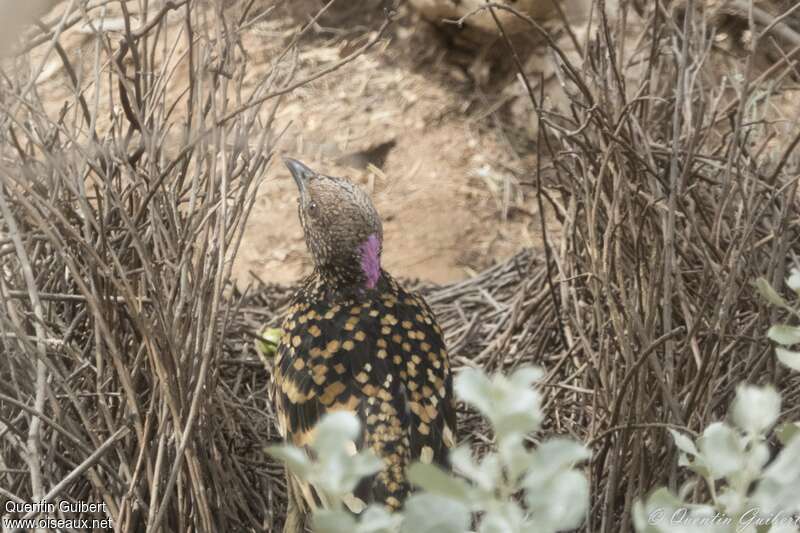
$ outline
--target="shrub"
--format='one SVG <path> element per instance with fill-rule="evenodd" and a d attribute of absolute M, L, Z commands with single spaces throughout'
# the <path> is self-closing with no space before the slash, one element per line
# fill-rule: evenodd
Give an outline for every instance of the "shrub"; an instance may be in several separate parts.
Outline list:
<path fill-rule="evenodd" d="M 770 461 L 768 437 L 780 414 L 781 398 L 772 386 L 757 387 L 740 383 L 730 413 L 733 425 L 718 421 L 707 426 L 700 437 L 694 440 L 682 433 L 669 430 L 680 453 L 680 465 L 690 468 L 704 485 L 705 491 L 698 490 L 696 478 L 687 482 L 676 495 L 663 488 L 656 490 L 643 502 L 638 502 L 634 509 L 634 523 L 636 530 L 645 533 L 766 531 L 773 533 L 797 532 L 800 519 L 792 514 L 800 511 L 800 423 L 785 423 L 774 430 L 774 435 L 784 448 Z M 800 327 L 777 323 L 768 329 L 768 337 L 780 345 L 776 349 L 777 358 L 791 369 L 800 370 L 800 354 L 787 348 L 800 342 Z M 755 281 L 757 291 L 770 303 L 799 316 L 798 307 L 790 305 L 763 277 Z M 800 298 L 800 272 L 794 268 L 785 282 Z M 707 494 L 708 503 L 688 503 L 691 492 Z"/>

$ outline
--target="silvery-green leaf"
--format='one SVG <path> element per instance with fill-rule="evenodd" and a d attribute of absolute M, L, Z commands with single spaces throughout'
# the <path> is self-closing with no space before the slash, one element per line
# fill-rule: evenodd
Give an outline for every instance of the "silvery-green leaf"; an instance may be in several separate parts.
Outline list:
<path fill-rule="evenodd" d="M 491 491 L 496 485 L 501 473 L 499 464 L 496 457 L 492 454 L 486 455 L 479 464 L 473 460 L 471 449 L 467 446 L 460 446 L 450 452 L 450 461 L 454 470 L 472 481 L 484 491 Z"/>
<path fill-rule="evenodd" d="M 506 517 L 497 513 L 486 513 L 483 518 L 478 529 L 479 533 L 517 533 Z"/>
<path fill-rule="evenodd" d="M 371 505 L 361 514 L 358 526 L 354 533 L 393 533 L 399 531 L 401 523 L 403 519 L 402 515 L 398 513 L 391 513 L 385 509 L 382 505 Z"/>
<path fill-rule="evenodd" d="M 356 487 L 362 478 L 375 473 L 381 469 L 382 463 L 371 451 L 367 450 L 352 456 L 346 453 L 329 454 L 318 461 L 311 475 L 318 486 L 329 494 L 343 495 L 352 492 Z"/>
<path fill-rule="evenodd" d="M 667 489 L 663 487 L 661 487 L 652 492 L 648 498 L 645 506 L 649 508 L 653 507 L 676 508 L 683 506 L 684 502 L 678 498 Z"/>
<path fill-rule="evenodd" d="M 764 467 L 770 459 L 770 453 L 769 448 L 765 442 L 754 442 L 746 456 L 746 467 L 747 475 L 753 478 L 758 477 Z"/>
<path fill-rule="evenodd" d="M 312 467 L 311 462 L 306 453 L 302 450 L 293 446 L 287 445 L 273 445 L 265 448 L 265 452 L 286 464 L 290 471 L 302 478 L 306 478 Z"/>
<path fill-rule="evenodd" d="M 634 506 L 633 520 L 636 531 L 642 533 L 735 533 L 728 526 L 720 523 L 721 519 L 717 510 L 707 505 L 695 505 L 684 502 L 662 487 L 651 494 L 644 503 L 638 502 Z"/>
<path fill-rule="evenodd" d="M 780 413 L 781 397 L 772 386 L 760 387 L 745 385 L 738 385 L 736 396 L 732 407 L 734 423 L 743 430 L 752 434 L 762 434 L 774 424 Z"/>
<path fill-rule="evenodd" d="M 800 293 L 800 272 L 797 268 L 792 268 L 789 275 L 786 280 L 787 285 L 794 291 Z"/>
<path fill-rule="evenodd" d="M 789 307 L 785 301 L 775 290 L 765 278 L 760 277 L 755 280 L 754 285 L 760 295 L 768 301 L 768 302 L 781 307 L 789 309 Z"/>
<path fill-rule="evenodd" d="M 764 509 L 764 512 L 800 513 L 800 466 L 800 438 L 796 437 L 790 441 L 764 471 L 762 478 L 753 495 L 753 502 Z"/>
<path fill-rule="evenodd" d="M 558 474 L 539 486 L 527 487 L 525 497 L 534 522 L 541 525 L 544 530 L 569 530 L 579 527 L 583 521 L 589 501 L 589 485 L 587 479 L 582 474 L 575 470 L 569 470 Z"/>
<path fill-rule="evenodd" d="M 509 436 L 499 441 L 497 446 L 498 450 L 497 456 L 505 468 L 507 477 L 512 484 L 516 484 L 520 476 L 526 473 L 526 472 L 535 460 L 532 453 L 527 449 L 521 436 Z M 497 470 L 501 470 L 498 466 Z"/>
<path fill-rule="evenodd" d="M 317 533 L 353 533 L 357 527 L 357 522 L 353 515 L 345 511 L 340 511 L 325 509 L 320 509 L 314 513 L 312 518 L 313 526 L 313 530 Z"/>
<path fill-rule="evenodd" d="M 633 520 L 636 531 L 640 533 L 657 533 L 670 530 L 664 528 L 670 525 L 670 516 L 673 510 L 683 505 L 683 502 L 677 498 L 665 488 L 661 487 L 649 495 L 649 497 L 643 502 L 639 501 L 634 504 Z"/>
<path fill-rule="evenodd" d="M 712 475 L 709 467 L 706 465 L 703 454 L 695 456 L 690 462 L 685 454 L 681 454 L 679 461 L 679 466 L 684 466 L 702 478 L 707 478 Z M 685 462 L 680 461 L 682 458 L 686 458 Z"/>
<path fill-rule="evenodd" d="M 797 496 L 800 492 L 800 480 L 786 484 L 782 484 L 772 479 L 763 479 L 759 483 L 751 498 L 752 504 L 757 507 L 765 514 L 776 513 L 800 513 L 800 500 Z"/>
<path fill-rule="evenodd" d="M 489 378 L 480 370 L 469 368 L 465 368 L 458 373 L 454 380 L 454 390 L 456 394 L 460 399 L 473 406 L 485 415 L 490 416 L 494 411 L 492 401 L 492 387 Z"/>
<path fill-rule="evenodd" d="M 673 510 L 670 516 L 669 528 L 664 531 L 674 531 L 677 533 L 756 533 L 743 530 L 731 529 L 731 525 L 724 521 L 727 517 L 712 506 L 706 505 L 685 505 Z"/>
<path fill-rule="evenodd" d="M 561 471 L 570 468 L 575 464 L 590 457 L 588 450 L 582 445 L 572 440 L 561 438 L 556 438 L 543 442 L 532 454 L 533 458 L 528 471 L 521 485 L 530 489 L 546 482 Z"/>
<path fill-rule="evenodd" d="M 698 479 L 689 479 L 681 486 L 678 492 L 677 496 L 679 500 L 686 500 L 698 486 Z"/>
<path fill-rule="evenodd" d="M 497 416 L 492 419 L 493 425 L 498 439 L 502 439 L 509 435 L 512 438 L 527 434 L 539 428 L 542 420 L 542 417 L 538 410 L 529 410 L 515 409 L 508 411 L 501 416 Z M 521 402 L 528 399 L 520 398 Z"/>
<path fill-rule="evenodd" d="M 518 434 L 523 435 L 537 429 L 540 425 L 543 418 L 540 407 L 540 394 L 532 388 L 513 388 L 503 379 L 494 383 L 495 413 L 490 419 L 497 434 L 497 438 L 501 439 L 508 435 Z"/>
<path fill-rule="evenodd" d="M 360 481 L 364 478 L 380 471 L 383 465 L 382 461 L 369 450 L 367 450 L 354 456 L 348 457 L 349 461 L 347 461 L 341 484 L 342 489 L 348 492 L 354 490 Z"/>
<path fill-rule="evenodd" d="M 332 453 L 336 453 L 348 447 L 354 447 L 353 443 L 359 434 L 360 430 L 360 423 L 357 417 L 353 413 L 346 411 L 335 411 L 324 415 L 315 427 L 315 434 L 312 446 L 320 456 Z"/>
<path fill-rule="evenodd" d="M 800 480 L 800 438 L 793 438 L 764 471 L 764 478 L 772 479 L 783 485 L 787 485 L 793 482 Z"/>
<path fill-rule="evenodd" d="M 693 461 L 691 457 L 685 453 L 681 452 L 679 455 L 678 462 L 678 466 L 683 467 L 690 467 L 693 463 Z"/>
<path fill-rule="evenodd" d="M 711 476 L 715 479 L 726 477 L 744 466 L 744 453 L 740 442 L 740 438 L 733 429 L 722 423 L 717 422 L 710 425 L 706 428 L 703 434 L 698 440 L 698 446 L 704 465 L 709 469 Z"/>
<path fill-rule="evenodd" d="M 650 522 L 650 517 L 643 503 L 639 500 L 634 502 L 632 516 L 634 528 L 637 533 L 656 533 L 658 530 Z"/>
<path fill-rule="evenodd" d="M 525 434 L 537 428 L 541 422 L 540 396 L 529 384 L 538 374 L 534 369 L 524 368 L 516 373 L 513 382 L 500 374 L 494 375 L 490 380 L 483 372 L 473 369 L 463 369 L 455 379 L 455 390 L 459 397 L 476 408 L 489 419 L 499 440 L 511 434 Z"/>
<path fill-rule="evenodd" d="M 800 352 L 788 350 L 780 347 L 775 347 L 776 354 L 778 358 L 781 363 L 796 371 L 800 371 Z"/>
<path fill-rule="evenodd" d="M 523 523 L 523 512 L 515 502 L 510 501 L 485 513 L 478 529 L 478 533 L 515 533 L 520 530 Z"/>
<path fill-rule="evenodd" d="M 788 346 L 800 343 L 800 328 L 788 325 L 777 324 L 770 327 L 767 334 L 768 338 L 781 345 Z"/>
<path fill-rule="evenodd" d="M 687 454 L 694 455 L 698 453 L 693 441 L 689 437 L 670 428 L 668 430 L 672 436 L 675 443 L 679 450 Z"/>
<path fill-rule="evenodd" d="M 516 388 L 531 388 L 535 382 L 540 381 L 543 376 L 543 371 L 539 368 L 531 366 L 522 366 L 515 370 L 508 379 L 511 385 Z"/>
<path fill-rule="evenodd" d="M 418 486 L 428 492 L 442 496 L 449 497 L 465 504 L 469 504 L 471 500 L 472 488 L 463 480 L 445 472 L 437 466 L 432 464 L 415 463 L 410 468 L 408 474 L 409 479 L 413 484 Z"/>
<path fill-rule="evenodd" d="M 796 422 L 792 423 L 786 423 L 782 425 L 777 429 L 775 433 L 779 440 L 784 446 L 786 445 L 800 434 L 800 423 Z"/>
<path fill-rule="evenodd" d="M 731 516 L 735 516 L 746 510 L 745 505 L 748 501 L 747 495 L 743 494 L 739 491 L 730 489 L 727 485 L 719 489 L 717 496 L 717 501 L 721 506 L 726 515 Z"/>
<path fill-rule="evenodd" d="M 434 494 L 416 493 L 408 498 L 404 507 L 404 520 L 401 529 L 402 533 L 462 533 L 468 530 L 471 520 L 470 509 L 462 502 Z"/>
<path fill-rule="evenodd" d="M 775 521 L 770 527 L 767 533 L 799 533 L 800 529 L 791 523 L 787 522 Z"/>

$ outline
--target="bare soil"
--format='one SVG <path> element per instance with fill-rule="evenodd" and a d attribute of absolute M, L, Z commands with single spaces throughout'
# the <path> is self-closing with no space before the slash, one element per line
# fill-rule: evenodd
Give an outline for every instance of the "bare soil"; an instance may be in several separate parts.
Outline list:
<path fill-rule="evenodd" d="M 487 63 L 473 47 L 453 43 L 450 37 L 402 8 L 385 40 L 352 63 L 291 95 L 277 113 L 277 124 L 289 126 L 284 139 L 282 153 L 302 160 L 322 173 L 347 176 L 370 191 L 385 224 L 384 267 L 397 275 L 439 282 L 461 279 L 478 270 L 507 258 L 522 247 L 538 246 L 540 233 L 528 211 L 522 209 L 527 172 L 533 167 L 532 149 L 524 130 L 512 131 L 496 126 L 496 115 L 509 109 L 512 98 L 502 91 L 509 83 L 507 72 L 491 73 Z M 311 268 L 296 213 L 296 189 L 283 165 L 275 159 L 262 186 L 233 270 L 237 281 L 246 283 L 252 274 L 265 281 L 289 282 Z M 364 32 L 374 31 L 384 19 L 381 2 L 365 1 L 350 9 L 332 7 L 305 39 L 315 44 L 302 55 L 300 78 L 338 60 L 365 41 Z M 319 2 L 298 2 L 289 9 L 275 11 L 266 26 L 288 39 L 319 10 Z M 258 76 L 259 63 L 251 64 L 252 75 Z M 272 52 L 261 52 L 266 62 Z M 278 46 L 271 38 L 263 44 Z"/>
<path fill-rule="evenodd" d="M 382 40 L 356 60 L 282 98 L 272 128 L 283 133 L 278 155 L 289 155 L 324 173 L 347 176 L 370 191 L 385 224 L 384 267 L 396 275 L 441 283 L 462 279 L 483 268 L 505 260 L 523 247 L 541 247 L 540 224 L 535 202 L 530 201 L 535 181 L 535 134 L 532 107 L 515 77 L 515 69 L 504 43 L 467 42 L 461 34 L 434 27 L 402 4 Z M 271 69 L 270 65 L 288 47 L 297 53 L 295 80 L 303 79 L 341 60 L 373 36 L 385 19 L 384 1 L 336 2 L 305 31 L 293 49 L 290 45 L 325 4 L 316 0 L 277 1 L 257 0 L 246 17 L 254 21 L 239 36 L 248 58 L 245 89 L 255 87 Z M 234 278 L 241 287 L 256 279 L 287 284 L 311 269 L 296 212 L 296 189 L 277 156 L 268 167 L 233 267 Z M 68 100 L 74 105 L 74 93 L 58 57 L 43 45 L 33 51 L 33 66 L 44 60 L 38 87 L 48 103 L 47 113 L 57 115 Z M 89 26 L 80 24 L 63 32 L 59 41 L 82 71 L 77 72 L 80 79 L 91 79 L 97 43 Z M 516 43 L 536 81 L 542 71 L 549 95 L 556 84 L 548 59 L 531 36 L 516 36 Z M 182 99 L 186 85 L 181 68 L 176 68 L 168 90 L 170 101 Z M 116 3 L 92 12 L 95 24 L 104 16 L 104 29 L 116 24 Z M 171 13 L 170 31 L 180 36 L 183 14 Z M 247 2 L 230 1 L 230 17 L 240 17 Z M 169 139 L 167 149 L 179 150 L 183 138 Z M 101 108 L 114 98 L 105 93 L 98 98 Z M 57 18 L 66 5 L 61 2 L 49 16 Z M 105 120 L 100 112 L 97 129 L 103 130 Z M 91 103 L 91 86 L 83 92 Z"/>

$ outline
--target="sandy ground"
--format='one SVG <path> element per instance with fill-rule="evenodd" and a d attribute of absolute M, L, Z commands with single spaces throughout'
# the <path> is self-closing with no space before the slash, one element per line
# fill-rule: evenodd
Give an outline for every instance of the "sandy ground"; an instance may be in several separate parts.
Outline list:
<path fill-rule="evenodd" d="M 369 190 L 385 223 L 384 266 L 397 276 L 444 282 L 457 280 L 508 257 L 522 247 L 542 247 L 541 230 L 535 197 L 536 137 L 532 107 L 515 75 L 516 70 L 502 41 L 489 46 L 466 42 L 464 35 L 433 27 L 402 3 L 382 41 L 356 60 L 285 97 L 277 111 L 275 130 L 286 130 L 275 154 L 299 158 L 322 173 L 347 176 Z M 264 281 L 292 282 L 311 269 L 296 212 L 296 189 L 277 156 L 267 170 L 234 265 L 234 278 L 241 287 L 258 278 Z M 301 79 L 341 60 L 370 38 L 385 19 L 384 0 L 363 0 L 356 2 L 335 2 L 299 40 L 296 79 Z M 252 89 L 270 70 L 273 61 L 324 6 L 319 0 L 256 0 L 249 17 L 260 17 L 241 34 L 241 43 L 248 56 L 246 82 Z M 559 104 L 561 91 L 545 46 L 526 33 L 514 40 L 534 86 L 542 78 L 548 106 Z M 42 71 L 40 89 L 56 113 L 72 95 L 58 57 L 50 58 Z M 78 27 L 62 34 L 61 43 L 73 57 L 83 57 L 84 80 L 91 74 L 92 34 Z M 575 52 L 560 20 L 545 21 L 563 50 Z M 233 18 L 247 1 L 227 0 Z M 558 225 L 548 223 L 555 243 Z M 174 14 L 174 26 L 180 26 L 182 14 Z M 185 87 L 175 83 L 175 98 Z M 586 38 L 577 25 L 578 41 Z M 735 69 L 722 62 L 726 74 Z M 48 6 L 55 0 L 39 0 Z"/>
<path fill-rule="evenodd" d="M 478 46 L 435 28 L 402 4 L 383 40 L 350 64 L 286 96 L 278 109 L 275 130 L 287 128 L 275 154 L 296 157 L 323 173 L 348 176 L 369 190 L 385 223 L 384 267 L 397 276 L 444 282 L 457 280 L 510 256 L 522 247 L 541 246 L 539 219 L 533 200 L 535 159 L 532 107 L 514 76 L 515 70 L 504 44 Z M 292 282 L 311 269 L 296 212 L 296 189 L 277 156 L 267 170 L 234 265 L 234 278 L 241 287 L 258 278 L 264 281 Z M 386 19 L 382 0 L 365 0 L 351 3 L 337 2 L 299 39 L 297 80 L 341 60 L 364 43 Z M 317 0 L 257 0 L 250 15 L 267 14 L 241 34 L 241 44 L 249 57 L 245 84 L 252 88 L 270 71 L 272 62 L 324 5 Z M 55 114 L 73 95 L 60 62 L 54 53 L 44 64 L 39 87 Z M 64 33 L 59 41 L 81 65 L 80 76 L 90 77 L 94 52 L 92 32 L 78 26 Z M 543 49 L 527 35 L 516 42 L 526 61 L 542 67 L 549 93 L 556 82 Z M 246 3 L 227 0 L 233 15 Z M 178 81 L 171 90 L 175 97 L 185 88 Z M 35 63 L 47 47 L 41 46 L 32 54 Z M 175 28 L 181 24 L 181 14 L 173 14 Z M 108 24 L 114 24 L 113 15 L 107 15 Z M 539 79 L 534 66 L 532 79 Z"/>
<path fill-rule="evenodd" d="M 521 247 L 538 245 L 538 233 L 529 215 L 518 209 L 523 203 L 523 189 L 519 186 L 534 159 L 516 155 L 506 132 L 498 128 L 491 119 L 512 99 L 502 94 L 485 95 L 473 81 L 475 51 L 451 46 L 446 36 L 404 9 L 382 44 L 321 81 L 298 91 L 278 112 L 278 123 L 291 124 L 279 152 L 302 160 L 320 172 L 347 176 L 369 190 L 385 223 L 385 267 L 397 275 L 441 282 L 459 279 L 494 262 L 503 260 Z M 261 188 L 234 269 L 236 280 L 246 283 L 251 273 L 266 281 L 288 282 L 311 268 L 296 213 L 296 191 L 283 166 L 275 160 Z M 316 32 L 307 37 L 316 44 L 303 58 L 303 69 L 311 71 L 339 59 L 358 44 L 364 30 L 377 28 L 384 19 L 380 2 L 361 2 L 360 9 L 333 9 L 321 19 Z M 270 31 L 290 35 L 320 7 L 317 2 L 302 2 L 278 14 L 268 23 Z M 488 90 L 503 88 L 501 81 Z"/>

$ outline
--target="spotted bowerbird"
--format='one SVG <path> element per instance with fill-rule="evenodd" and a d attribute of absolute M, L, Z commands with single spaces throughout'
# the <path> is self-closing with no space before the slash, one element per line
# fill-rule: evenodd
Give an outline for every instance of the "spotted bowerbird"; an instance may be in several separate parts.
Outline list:
<path fill-rule="evenodd" d="M 279 429 L 287 443 L 306 448 L 313 439 L 315 425 L 325 413 L 341 410 L 353 412 L 361 422 L 361 436 L 353 444 L 355 450 L 370 449 L 383 463 L 382 469 L 359 484 L 346 505 L 356 514 L 368 504 L 380 504 L 391 510 L 400 509 L 411 487 L 406 476 L 409 465 L 416 461 L 446 466 L 448 450 L 453 447 L 456 427 L 451 368 L 442 332 L 430 307 L 419 294 L 406 290 L 382 268 L 383 224 L 368 194 L 348 179 L 319 174 L 298 160 L 283 159 L 298 187 L 298 212 L 308 250 L 313 261 L 313 272 L 304 279 L 290 304 L 282 324 L 280 340 L 273 369 L 272 388 Z M 302 531 L 307 515 L 325 503 L 315 488 L 289 473 L 287 479 L 289 506 L 284 531 Z"/>

